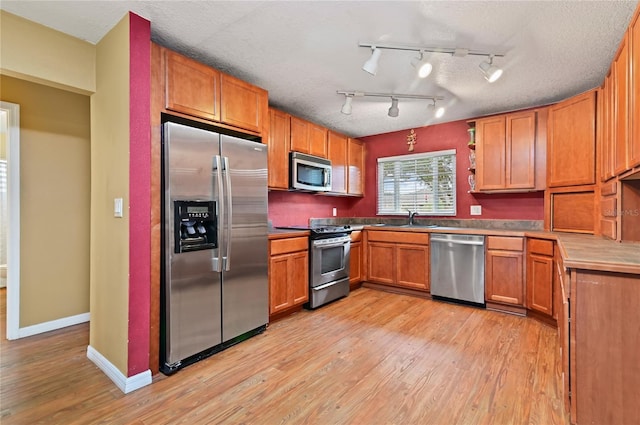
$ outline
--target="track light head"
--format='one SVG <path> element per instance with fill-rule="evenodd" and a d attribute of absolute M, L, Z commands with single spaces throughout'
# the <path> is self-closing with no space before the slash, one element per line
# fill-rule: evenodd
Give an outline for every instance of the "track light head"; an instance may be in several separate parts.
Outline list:
<path fill-rule="evenodd" d="M 349 95 L 345 95 L 345 101 L 342 107 L 341 111 L 343 114 L 350 115 L 352 112 L 352 106 L 353 96 Z"/>
<path fill-rule="evenodd" d="M 392 103 L 391 106 L 388 111 L 388 116 L 393 117 L 398 117 L 399 113 L 398 103 L 398 99 L 393 97 L 391 99 Z"/>
<path fill-rule="evenodd" d="M 433 103 L 428 105 L 428 109 L 434 111 L 434 117 L 436 118 L 440 118 L 445 115 L 445 111 L 446 111 L 444 107 L 440 107 L 436 108 L 436 99 L 433 99 Z"/>
<path fill-rule="evenodd" d="M 486 80 L 490 83 L 497 81 L 501 77 L 503 70 L 493 65 L 493 55 L 490 55 L 488 60 L 481 63 L 479 66 L 483 73 Z"/>
<path fill-rule="evenodd" d="M 376 75 L 378 66 L 378 62 L 381 55 L 382 51 L 374 46 L 372 46 L 372 53 L 370 58 L 363 65 L 362 69 L 372 75 Z"/>
<path fill-rule="evenodd" d="M 414 58 L 411 62 L 412 66 L 416 67 L 417 74 L 419 78 L 426 78 L 431 72 L 433 67 L 424 56 L 424 52 L 421 51 L 419 57 Z"/>

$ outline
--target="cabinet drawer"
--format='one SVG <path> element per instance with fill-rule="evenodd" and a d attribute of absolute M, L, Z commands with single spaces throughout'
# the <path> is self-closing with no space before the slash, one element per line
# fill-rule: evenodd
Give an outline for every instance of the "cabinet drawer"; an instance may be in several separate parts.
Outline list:
<path fill-rule="evenodd" d="M 527 249 L 529 253 L 533 253 L 548 256 L 553 256 L 553 241 L 548 240 L 536 239 L 527 239 Z"/>
<path fill-rule="evenodd" d="M 487 239 L 487 249 L 492 250 L 522 251 L 524 247 L 523 244 L 523 238 L 519 237 L 510 237 L 488 236 Z"/>
<path fill-rule="evenodd" d="M 304 237 L 292 237 L 294 238 L 279 239 L 270 241 L 270 255 L 276 255 L 306 250 L 308 249 L 308 238 Z"/>
<path fill-rule="evenodd" d="M 351 242 L 358 242 L 362 241 L 362 231 L 358 231 L 360 230 L 356 231 L 353 231 L 350 236 L 351 236 Z"/>
<path fill-rule="evenodd" d="M 429 233 L 413 232 L 377 231 L 368 231 L 368 240 L 371 241 L 416 244 L 428 245 L 429 241 Z"/>

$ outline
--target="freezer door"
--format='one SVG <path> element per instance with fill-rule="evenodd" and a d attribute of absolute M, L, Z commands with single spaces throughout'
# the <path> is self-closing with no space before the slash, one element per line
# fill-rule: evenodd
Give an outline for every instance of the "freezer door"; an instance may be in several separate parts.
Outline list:
<path fill-rule="evenodd" d="M 191 252 L 175 253 L 174 200 L 214 200 L 213 195 L 213 159 L 219 152 L 219 134 L 174 123 L 165 123 L 163 130 L 163 224 L 164 228 L 163 239 L 162 310 L 163 362 L 168 365 L 173 365 L 182 360 L 221 343 L 221 273 L 213 271 L 213 260 L 218 254 L 218 250 L 209 249 Z"/>
<path fill-rule="evenodd" d="M 223 341 L 228 341 L 268 323 L 268 301 L 267 248 L 268 244 L 267 193 L 267 146 L 260 143 L 221 135 L 221 156 L 227 159 L 228 167 L 225 171 L 225 183 L 230 189 L 229 200 L 227 208 L 229 214 L 224 221 L 228 228 L 219 230 L 230 236 L 223 276 L 222 298 L 223 326 Z"/>

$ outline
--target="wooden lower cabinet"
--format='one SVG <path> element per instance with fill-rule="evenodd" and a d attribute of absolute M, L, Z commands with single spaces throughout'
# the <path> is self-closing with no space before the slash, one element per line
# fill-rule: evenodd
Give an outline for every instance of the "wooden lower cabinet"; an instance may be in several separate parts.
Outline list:
<path fill-rule="evenodd" d="M 522 237 L 516 237 L 488 236 L 485 266 L 485 298 L 488 308 L 496 309 L 510 312 L 524 314 L 524 275 L 523 258 L 524 242 Z"/>
<path fill-rule="evenodd" d="M 551 319 L 554 314 L 553 304 L 554 250 L 554 242 L 550 240 L 545 240 L 533 238 L 527 238 L 526 288 L 526 305 L 528 310 L 545 315 Z"/>
<path fill-rule="evenodd" d="M 416 232 L 372 231 L 368 231 L 367 238 L 367 282 L 423 292 L 428 292 L 430 288 L 429 283 L 429 234 Z"/>
<path fill-rule="evenodd" d="M 640 341 L 640 274 L 630 274 L 577 269 L 570 271 L 571 288 L 570 293 L 570 384 L 571 422 L 577 424 L 640 424 L 640 418 Z"/>
<path fill-rule="evenodd" d="M 350 259 L 350 288 L 353 290 L 359 286 L 363 279 L 363 263 L 362 234 L 361 230 L 351 232 Z"/>
<path fill-rule="evenodd" d="M 308 301 L 309 291 L 309 264 L 308 237 L 294 237 L 269 241 L 269 312 L 271 316 L 299 306 Z"/>

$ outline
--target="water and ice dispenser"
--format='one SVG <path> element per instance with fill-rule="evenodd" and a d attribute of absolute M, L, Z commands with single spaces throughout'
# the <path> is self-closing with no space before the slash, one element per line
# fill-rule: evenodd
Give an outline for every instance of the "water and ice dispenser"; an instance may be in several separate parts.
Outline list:
<path fill-rule="evenodd" d="M 179 253 L 200 250 L 217 248 L 217 235 L 215 205 L 215 201 L 191 201 L 174 201 L 174 217 L 175 253 Z"/>

